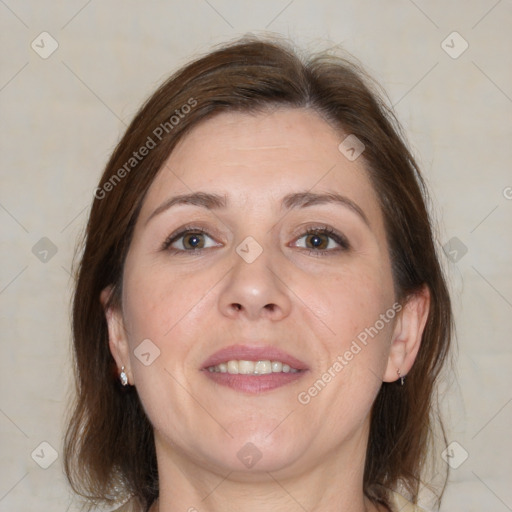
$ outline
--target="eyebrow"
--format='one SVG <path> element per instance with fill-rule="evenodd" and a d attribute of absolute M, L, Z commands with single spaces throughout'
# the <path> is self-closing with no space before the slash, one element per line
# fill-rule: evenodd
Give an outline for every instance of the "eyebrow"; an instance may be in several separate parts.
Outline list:
<path fill-rule="evenodd" d="M 203 192 L 197 192 L 193 193 L 180 195 L 171 198 L 167 200 L 155 209 L 145 222 L 146 226 L 150 221 L 151 219 L 174 206 L 187 204 L 201 207 L 212 210 L 225 208 L 227 204 L 227 197 L 216 194 Z"/>
<path fill-rule="evenodd" d="M 353 201 L 345 196 L 335 193 L 315 193 L 308 191 L 302 192 L 291 193 L 283 197 L 280 207 L 288 210 L 326 204 L 335 204 L 346 207 L 358 215 L 369 228 L 370 226 L 369 221 L 363 210 Z M 196 192 L 188 194 L 178 195 L 167 200 L 155 209 L 148 218 L 145 223 L 147 225 L 151 219 L 177 205 L 193 205 L 212 210 L 218 210 L 226 207 L 228 202 L 226 195 L 202 192 Z"/>
<path fill-rule="evenodd" d="M 315 193 L 307 191 L 309 192 L 304 192 L 292 193 L 285 196 L 282 201 L 282 206 L 288 209 L 309 207 L 309 206 L 325 204 L 335 204 L 343 206 L 350 209 L 360 217 L 369 228 L 370 226 L 369 221 L 363 210 L 353 201 L 347 197 L 336 193 Z"/>

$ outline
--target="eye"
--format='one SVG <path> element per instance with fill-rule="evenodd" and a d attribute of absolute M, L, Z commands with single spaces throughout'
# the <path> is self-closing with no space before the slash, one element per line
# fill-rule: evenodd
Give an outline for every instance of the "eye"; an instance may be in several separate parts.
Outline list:
<path fill-rule="evenodd" d="M 305 249 L 310 253 L 317 253 L 314 255 L 321 255 L 328 252 L 349 250 L 350 246 L 346 238 L 341 234 L 329 227 L 322 227 L 309 229 L 306 233 L 299 237 L 293 246 Z"/>
<path fill-rule="evenodd" d="M 217 246 L 219 245 L 214 239 L 201 229 L 195 228 L 186 228 L 176 233 L 171 234 L 165 241 L 162 247 L 165 250 L 170 250 L 173 252 L 192 252 Z"/>

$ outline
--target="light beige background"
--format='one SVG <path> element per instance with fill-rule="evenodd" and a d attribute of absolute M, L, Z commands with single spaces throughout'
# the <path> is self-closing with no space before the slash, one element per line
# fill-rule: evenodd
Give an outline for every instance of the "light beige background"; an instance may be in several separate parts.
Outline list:
<path fill-rule="evenodd" d="M 458 327 L 459 356 L 455 376 L 443 401 L 449 416 L 448 440 L 457 442 L 448 459 L 455 466 L 442 508 L 443 512 L 512 511 L 512 420 L 512 328 L 511 217 L 512 211 L 511 132 L 512 96 L 512 4 L 510 0 L 433 1 L 287 0 L 265 1 L 205 0 L 148 2 L 83 0 L 45 2 L 0 0 L 0 104 L 2 125 L 0 136 L 1 187 L 0 196 L 1 247 L 0 286 L 1 315 L 0 400 L 1 459 L 0 480 L 0 511 L 75 511 L 62 472 L 63 417 L 71 387 L 69 355 L 70 268 L 75 241 L 84 224 L 96 182 L 111 151 L 139 105 L 172 70 L 216 44 L 249 32 L 271 31 L 289 37 L 311 51 L 337 44 L 354 54 L 386 88 L 431 187 L 436 211 L 441 221 L 439 247 L 456 237 L 450 258 L 444 257 L 450 276 Z M 52 48 L 49 36 L 39 36 L 45 30 L 58 42 L 58 49 L 45 60 L 30 47 L 33 40 L 40 54 Z M 56 246 L 57 254 L 44 253 L 45 246 L 34 245 L 45 236 Z M 41 442 L 49 443 L 59 456 L 47 470 L 39 466 L 52 461 L 52 449 Z M 467 41 L 469 49 L 454 59 Z"/>

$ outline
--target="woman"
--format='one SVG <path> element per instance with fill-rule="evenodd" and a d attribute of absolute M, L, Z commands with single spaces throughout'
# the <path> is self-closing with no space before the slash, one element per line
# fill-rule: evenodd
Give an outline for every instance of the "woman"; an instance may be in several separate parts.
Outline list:
<path fill-rule="evenodd" d="M 416 510 L 435 411 L 434 385 L 449 349 L 452 319 L 449 296 L 436 253 L 420 172 L 401 138 L 396 122 L 357 67 L 336 57 L 320 56 L 304 62 L 286 44 L 245 38 L 206 55 L 177 72 L 143 105 L 113 154 L 95 193 L 78 271 L 73 314 L 77 399 L 66 437 L 66 471 L 74 489 L 94 504 L 123 504 L 119 510 L 156 511 L 362 511 Z"/>

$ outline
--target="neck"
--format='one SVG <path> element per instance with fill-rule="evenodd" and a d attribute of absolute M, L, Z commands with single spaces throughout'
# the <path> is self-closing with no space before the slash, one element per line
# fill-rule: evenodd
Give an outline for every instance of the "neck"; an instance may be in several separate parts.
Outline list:
<path fill-rule="evenodd" d="M 373 504 L 363 493 L 363 474 L 366 445 L 363 439 L 354 439 L 349 449 L 344 448 L 320 458 L 322 463 L 315 465 L 302 460 L 298 460 L 285 468 L 274 471 L 256 470 L 256 466 L 248 472 L 243 472 L 205 464 L 198 464 L 182 454 L 172 449 L 155 433 L 159 475 L 160 499 L 151 507 L 150 512 L 225 512 L 229 510 L 248 512 L 259 512 L 263 510 L 289 511 L 304 510 L 315 512 L 374 512 L 387 510 Z"/>

